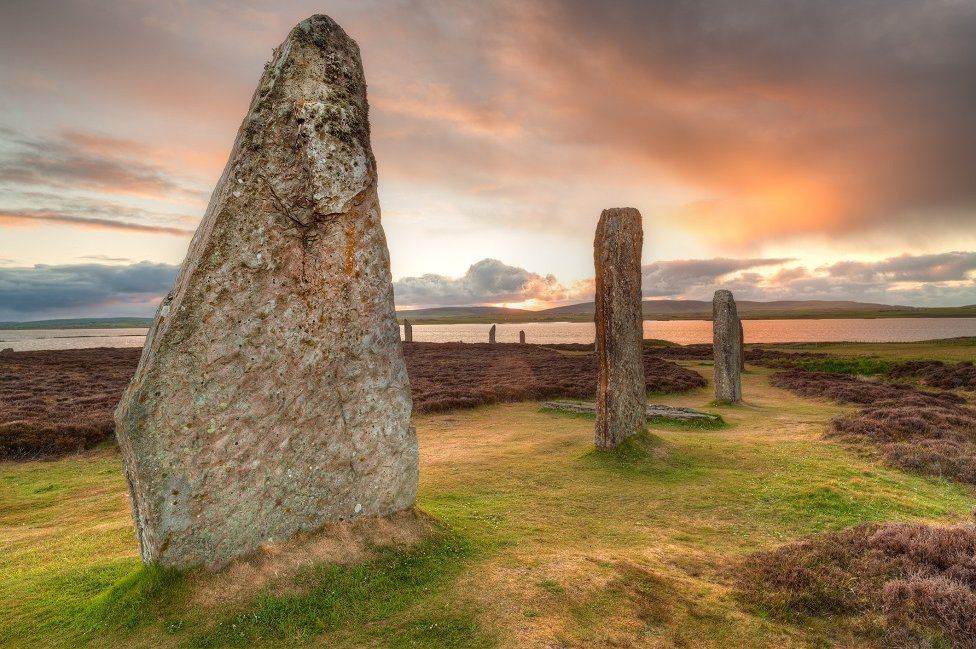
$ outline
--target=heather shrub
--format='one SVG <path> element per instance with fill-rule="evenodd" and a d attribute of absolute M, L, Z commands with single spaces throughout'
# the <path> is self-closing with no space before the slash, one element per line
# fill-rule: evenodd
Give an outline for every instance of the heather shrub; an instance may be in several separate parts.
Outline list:
<path fill-rule="evenodd" d="M 918 379 L 928 386 L 943 389 L 960 389 L 972 391 L 976 391 L 976 365 L 970 361 L 965 361 L 955 364 L 946 364 L 941 361 L 909 361 L 896 366 L 889 371 L 887 376 L 892 379 Z"/>
<path fill-rule="evenodd" d="M 772 375 L 770 383 L 804 396 L 828 398 L 838 402 L 864 405 L 858 411 L 840 416 L 832 420 L 828 435 L 852 444 L 873 447 L 888 465 L 976 485 L 976 410 L 966 407 L 964 399 L 952 393 L 923 392 L 909 385 L 866 382 L 843 376 L 791 370 Z"/>
<path fill-rule="evenodd" d="M 404 351 L 413 394 L 415 411 L 430 412 L 510 401 L 549 399 L 559 397 L 583 399 L 593 397 L 596 386 L 596 357 L 591 354 L 565 355 L 548 347 L 513 344 L 415 343 L 404 344 Z M 646 353 L 643 358 L 647 392 L 677 392 L 705 386 L 707 381 L 698 373 Z"/>
<path fill-rule="evenodd" d="M 20 352 L 0 355 L 0 457 L 20 458 L 59 455 L 87 448 L 114 436 L 113 411 L 138 362 L 141 349 L 96 348 L 75 350 Z"/>
<path fill-rule="evenodd" d="M 0 355 L 0 457 L 24 458 L 59 455 L 90 447 L 114 436 L 113 412 L 138 363 L 140 349 L 100 349 L 24 352 Z M 497 402 L 557 398 L 590 398 L 596 391 L 596 360 L 593 354 L 569 355 L 535 345 L 496 344 L 408 343 L 403 346 L 416 412 L 428 412 L 474 407 Z M 707 382 L 697 373 L 648 354 L 643 358 L 648 392 L 676 392 L 704 386 Z"/>
<path fill-rule="evenodd" d="M 947 527 L 900 523 L 864 524 L 840 532 L 820 534 L 748 557 L 739 568 L 737 579 L 738 590 L 746 601 L 779 617 L 843 615 L 863 616 L 864 622 L 885 636 L 887 645 L 926 646 L 931 639 L 944 639 L 959 647 L 976 647 L 976 527 L 969 525 Z"/>

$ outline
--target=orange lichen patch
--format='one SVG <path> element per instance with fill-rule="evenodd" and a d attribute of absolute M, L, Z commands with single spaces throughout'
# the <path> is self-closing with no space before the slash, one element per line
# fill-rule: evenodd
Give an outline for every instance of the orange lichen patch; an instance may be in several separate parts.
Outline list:
<path fill-rule="evenodd" d="M 299 535 L 289 540 L 263 545 L 252 555 L 233 562 L 219 573 L 212 574 L 201 572 L 193 587 L 191 602 L 198 606 L 214 606 L 247 600 L 266 587 L 270 587 L 278 594 L 296 592 L 298 588 L 293 577 L 303 568 L 312 564 L 327 563 L 350 565 L 364 562 L 374 557 L 378 550 L 386 548 L 404 549 L 415 545 L 429 538 L 437 530 L 437 524 L 422 512 L 411 509 L 386 517 L 366 517 L 354 520 L 329 524 L 317 533 Z"/>

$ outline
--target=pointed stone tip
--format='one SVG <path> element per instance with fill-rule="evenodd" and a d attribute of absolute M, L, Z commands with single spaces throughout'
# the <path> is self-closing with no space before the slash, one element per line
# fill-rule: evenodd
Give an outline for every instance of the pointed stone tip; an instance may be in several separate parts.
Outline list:
<path fill-rule="evenodd" d="M 330 31 L 341 28 L 331 17 L 325 14 L 315 14 L 296 24 L 296 28 L 308 33 L 323 30 Z"/>
<path fill-rule="evenodd" d="M 611 216 L 624 216 L 631 217 L 635 216 L 639 219 L 641 216 L 639 210 L 633 207 L 616 207 L 612 208 L 603 209 L 602 215 Z"/>
<path fill-rule="evenodd" d="M 336 37 L 349 42 L 358 52 L 358 44 L 342 28 L 338 23 L 329 16 L 324 14 L 315 14 L 298 23 L 290 32 L 286 41 L 312 44 L 322 48 L 328 48 L 331 42 L 334 46 Z"/>

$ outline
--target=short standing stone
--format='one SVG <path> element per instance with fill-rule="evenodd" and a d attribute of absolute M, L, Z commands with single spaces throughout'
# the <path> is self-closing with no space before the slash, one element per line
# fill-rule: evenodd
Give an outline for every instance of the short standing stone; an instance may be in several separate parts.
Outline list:
<path fill-rule="evenodd" d="M 524 344 L 526 343 L 526 339 L 525 332 L 524 330 L 520 330 L 519 335 L 519 342 L 520 344 Z"/>
<path fill-rule="evenodd" d="M 411 398 L 394 309 L 388 250 L 380 220 L 375 162 L 371 150 L 365 82 L 357 44 L 329 17 L 316 15 L 295 26 L 265 69 L 224 171 L 190 247 L 175 286 L 158 309 L 137 370 L 116 411 L 117 432 L 143 561 L 182 568 L 203 564 L 214 568 L 265 543 L 320 528 L 331 521 L 395 513 L 414 505 L 418 476 L 418 448 L 411 422 Z"/>
<path fill-rule="evenodd" d="M 741 402 L 741 355 L 742 351 L 741 328 L 733 295 L 729 290 L 719 290 L 714 293 L 713 302 L 713 341 L 715 397 L 717 401 L 730 402 Z"/>
<path fill-rule="evenodd" d="M 408 320 L 404 319 L 404 342 L 413 342 L 412 325 Z"/>
<path fill-rule="evenodd" d="M 492 344 L 496 343 L 496 325 L 493 324 L 490 329 L 489 332 L 489 338 L 488 343 Z"/>
<path fill-rule="evenodd" d="M 642 355 L 641 253 L 643 237 L 640 212 L 633 208 L 615 208 L 603 211 L 596 232 L 594 250 L 596 278 L 595 302 L 596 346 L 598 369 L 595 445 L 600 448 L 614 448 L 627 438 L 645 429 L 646 388 Z"/>

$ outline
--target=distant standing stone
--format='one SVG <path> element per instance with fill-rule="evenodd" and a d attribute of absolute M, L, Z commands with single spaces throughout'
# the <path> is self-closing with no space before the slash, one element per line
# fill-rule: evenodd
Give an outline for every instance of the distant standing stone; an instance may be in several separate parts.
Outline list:
<path fill-rule="evenodd" d="M 412 327 L 411 323 L 408 320 L 404 319 L 404 342 L 413 342 Z"/>
<path fill-rule="evenodd" d="M 526 338 L 524 330 L 520 330 L 519 335 L 519 343 L 521 344 L 525 344 L 526 342 Z"/>
<path fill-rule="evenodd" d="M 742 331 L 733 295 L 729 290 L 719 290 L 714 293 L 713 302 L 713 341 L 715 398 L 719 401 L 728 402 L 741 402 L 741 377 Z"/>
<path fill-rule="evenodd" d="M 496 343 L 496 325 L 493 324 L 490 329 L 489 332 L 489 338 L 488 343 L 492 344 Z"/>
<path fill-rule="evenodd" d="M 176 284 L 157 311 L 136 372 L 116 411 L 117 431 L 142 560 L 176 568 L 217 567 L 267 542 L 318 529 L 332 521 L 395 513 L 414 505 L 418 478 L 418 448 L 411 418 L 411 396 L 394 308 L 388 249 L 380 219 L 375 161 L 371 150 L 365 80 L 357 44 L 328 16 L 316 15 L 296 25 L 267 64 L 208 208 L 194 236 Z"/>
<path fill-rule="evenodd" d="M 635 208 L 612 208 L 602 212 L 595 236 L 594 255 L 596 278 L 595 303 L 596 347 L 598 370 L 595 443 L 598 448 L 614 448 L 627 438 L 645 429 L 646 387 L 642 360 L 641 255 L 643 237 L 641 215 Z"/>

